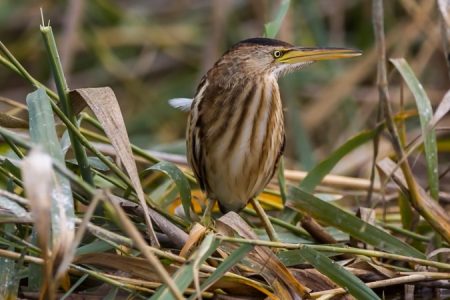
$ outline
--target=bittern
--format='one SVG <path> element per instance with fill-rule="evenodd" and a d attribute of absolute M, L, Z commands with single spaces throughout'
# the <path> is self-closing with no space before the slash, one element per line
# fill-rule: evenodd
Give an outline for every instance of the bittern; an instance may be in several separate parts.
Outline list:
<path fill-rule="evenodd" d="M 316 61 L 354 57 L 362 54 L 358 50 L 343 48 L 321 48 L 297 47 L 279 40 L 264 38 L 250 38 L 237 43 L 220 58 L 201 80 L 190 108 L 187 135 L 187 157 L 201 188 L 206 194 L 210 202 L 203 217 L 209 219 L 210 209 L 216 199 L 222 212 L 239 211 L 245 207 L 247 203 L 261 192 L 272 178 L 285 145 L 285 132 L 283 110 L 277 79 L 283 75 L 300 69 Z"/>

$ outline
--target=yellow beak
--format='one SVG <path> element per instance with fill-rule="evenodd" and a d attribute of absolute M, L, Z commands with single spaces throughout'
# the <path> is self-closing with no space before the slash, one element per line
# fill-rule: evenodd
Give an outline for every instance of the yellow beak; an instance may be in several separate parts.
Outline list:
<path fill-rule="evenodd" d="M 306 62 L 324 60 L 331 60 L 359 56 L 363 53 L 359 50 L 347 48 L 303 48 L 299 47 L 286 51 L 278 60 L 279 62 L 293 64 L 295 63 Z"/>

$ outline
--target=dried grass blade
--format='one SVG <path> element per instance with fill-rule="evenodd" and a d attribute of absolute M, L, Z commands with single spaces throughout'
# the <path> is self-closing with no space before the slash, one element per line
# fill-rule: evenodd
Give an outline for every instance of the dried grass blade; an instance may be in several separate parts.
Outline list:
<path fill-rule="evenodd" d="M 144 210 L 144 216 L 147 226 L 148 233 L 152 246 L 160 247 L 148 212 L 148 208 L 138 173 L 136 163 L 133 156 L 130 143 L 121 111 L 114 93 L 111 88 L 107 87 L 101 88 L 92 88 L 78 89 L 71 92 L 71 95 L 77 95 L 85 101 L 94 113 L 102 125 L 105 132 L 114 147 L 130 178 L 139 200 Z"/>
<path fill-rule="evenodd" d="M 0 112 L 0 126 L 8 128 L 20 128 L 25 129 L 23 128 L 28 128 L 29 125 L 27 121 L 15 116 Z"/>
<path fill-rule="evenodd" d="M 77 257 L 75 261 L 78 264 L 88 264 L 94 266 L 101 267 L 105 267 L 114 270 L 128 273 L 131 277 L 135 278 L 139 278 L 160 283 L 161 279 L 155 271 L 151 264 L 150 266 L 145 258 L 128 256 L 121 255 L 110 253 L 91 253 L 89 254 L 85 254 Z M 176 271 L 176 269 L 172 267 L 168 266 L 167 270 L 172 273 Z"/>
<path fill-rule="evenodd" d="M 450 111 L 450 90 L 446 92 L 446 93 L 437 107 L 432 119 L 430 123 L 431 128 L 432 127 L 436 126 L 439 121 Z"/>

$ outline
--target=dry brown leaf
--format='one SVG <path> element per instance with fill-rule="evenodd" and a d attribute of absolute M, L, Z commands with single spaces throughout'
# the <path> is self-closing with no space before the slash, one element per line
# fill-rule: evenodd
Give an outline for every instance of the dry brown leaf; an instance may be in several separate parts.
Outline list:
<path fill-rule="evenodd" d="M 251 251 L 246 258 L 250 260 L 261 276 L 271 285 L 276 281 L 284 286 L 284 290 L 289 291 L 290 299 L 295 299 L 299 297 L 307 297 L 310 290 L 299 282 L 281 262 L 275 254 L 267 247 L 255 246 L 254 250 Z M 257 235 L 256 235 L 247 223 L 235 212 L 230 212 L 217 220 L 217 229 L 221 232 L 228 233 L 231 229 L 242 237 L 250 239 L 258 239 Z M 281 295 L 277 292 L 276 295 L 282 299 L 287 299 L 285 294 Z M 279 285 L 275 291 L 275 292 L 279 291 Z"/>
<path fill-rule="evenodd" d="M 180 256 L 187 258 L 190 254 L 192 252 L 192 248 L 196 246 L 203 238 L 205 235 L 207 228 L 196 222 L 190 231 L 188 239 L 183 247 L 180 252 Z"/>
<path fill-rule="evenodd" d="M 0 126 L 8 128 L 28 128 L 29 124 L 28 121 L 25 120 L 11 115 L 0 112 Z"/>
<path fill-rule="evenodd" d="M 149 212 L 150 216 L 154 223 L 158 226 L 161 231 L 167 235 L 171 242 L 177 249 L 181 249 L 185 245 L 188 238 L 188 234 L 186 233 L 177 226 L 168 220 L 162 215 L 155 210 L 149 207 Z M 123 209 L 129 213 L 143 217 L 144 216 L 144 212 L 143 208 L 135 203 L 119 197 L 114 195 L 110 196 L 117 201 L 118 201 Z"/>
<path fill-rule="evenodd" d="M 396 277 L 397 273 L 387 268 L 372 262 L 363 260 L 357 260 L 357 261 L 353 263 L 348 266 L 350 268 L 367 271 L 372 273 L 375 272 L 382 276 L 382 278 L 374 279 L 370 280 L 372 281 L 384 279 L 388 278 L 392 278 Z M 352 270 L 352 274 L 353 273 L 359 277 L 361 275 L 354 273 Z M 366 274 L 367 277 L 370 274 Z"/>
<path fill-rule="evenodd" d="M 159 243 L 155 234 L 149 214 L 147 205 L 134 158 L 122 114 L 118 102 L 112 89 L 108 87 L 100 88 L 89 88 L 73 90 L 70 94 L 70 98 L 82 98 L 86 102 L 101 124 L 107 136 L 110 140 L 127 172 L 130 178 L 139 200 L 144 210 L 144 217 L 147 225 L 148 233 L 152 246 L 159 247 Z"/>
<path fill-rule="evenodd" d="M 339 287 L 327 277 L 315 269 L 303 269 L 305 270 L 297 269 L 291 269 L 291 271 L 298 281 L 303 283 L 310 288 L 314 292 L 327 290 L 337 288 Z M 344 295 L 336 299 L 348 300 L 353 298 L 348 295 Z"/>
<path fill-rule="evenodd" d="M 76 258 L 73 262 L 80 264 L 87 264 L 104 267 L 128 273 L 134 278 L 139 278 L 151 281 L 157 282 L 161 282 L 161 279 L 146 259 L 137 257 L 124 256 L 110 253 L 94 253 L 82 255 Z M 165 266 L 166 270 L 172 275 L 176 270 L 175 268 L 169 266 Z"/>

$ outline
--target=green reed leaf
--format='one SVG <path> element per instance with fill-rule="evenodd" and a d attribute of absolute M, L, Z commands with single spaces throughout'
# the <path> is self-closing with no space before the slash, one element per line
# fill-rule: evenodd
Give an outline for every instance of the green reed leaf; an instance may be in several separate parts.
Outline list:
<path fill-rule="evenodd" d="M 322 200 L 303 190 L 293 186 L 289 187 L 289 200 L 288 205 L 293 209 L 307 212 L 315 219 L 338 229 L 349 234 L 355 238 L 383 250 L 397 254 L 408 255 L 419 258 L 425 258 L 424 254 L 388 233 L 370 224 L 363 221 L 355 216 L 332 204 Z"/>
<path fill-rule="evenodd" d="M 176 185 L 179 192 L 184 212 L 187 218 L 191 220 L 190 216 L 191 200 L 191 190 L 189 182 L 183 172 L 174 164 L 169 162 L 162 161 L 144 170 L 140 175 L 141 177 L 146 176 L 149 172 L 154 171 L 158 171 L 162 172 L 168 176 L 173 180 Z"/>
<path fill-rule="evenodd" d="M 390 59 L 391 63 L 395 66 L 405 81 L 413 95 L 418 110 L 422 133 L 424 140 L 424 145 L 425 157 L 427 164 L 427 168 L 428 182 L 431 196 L 436 200 L 439 198 L 439 181 L 438 166 L 437 147 L 435 130 L 430 125 L 433 118 L 433 110 L 429 99 L 422 85 L 418 80 L 413 71 L 405 59 L 400 58 L 398 59 Z"/>

